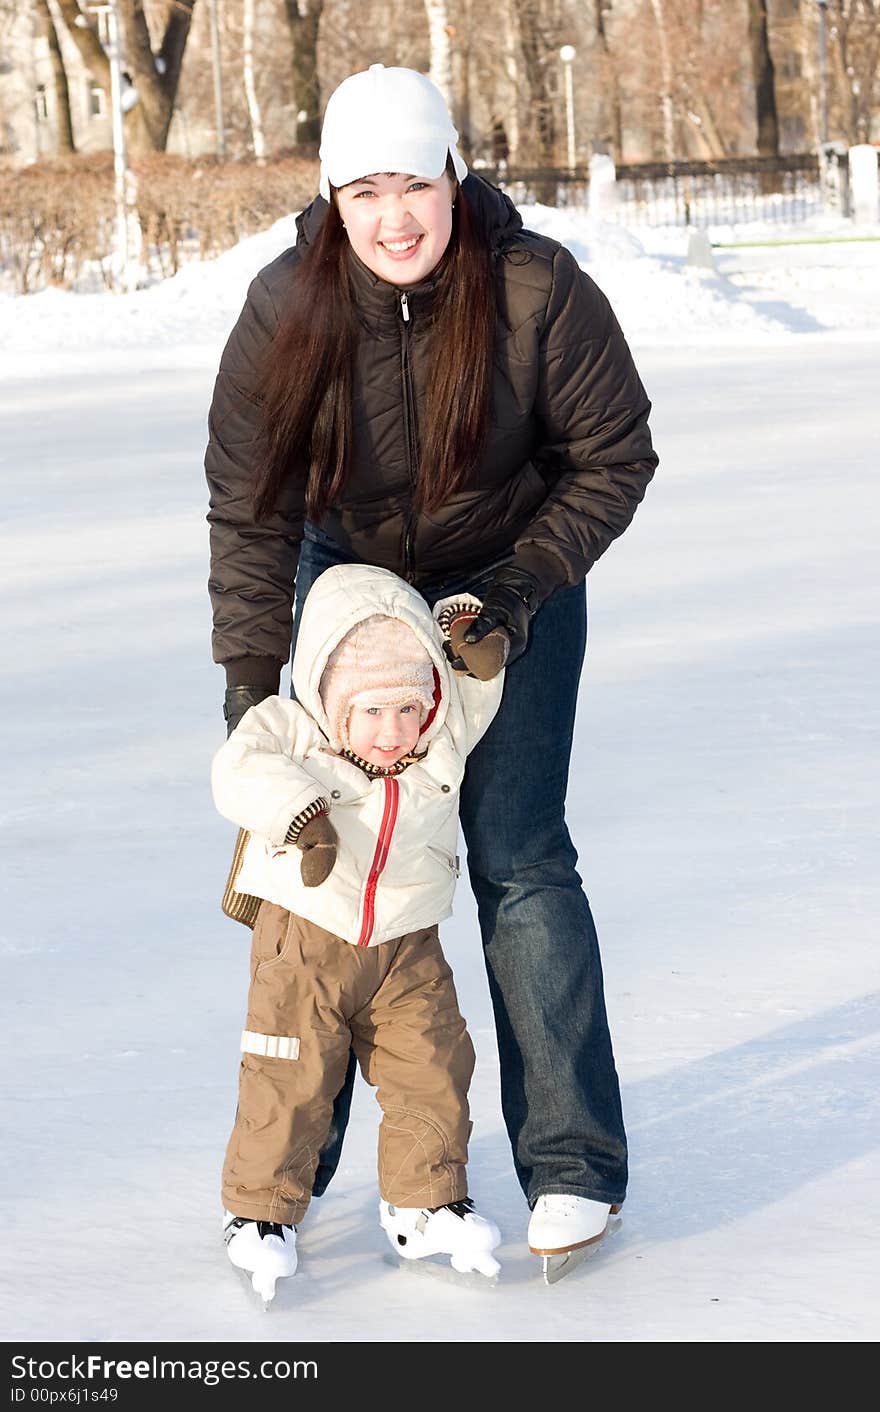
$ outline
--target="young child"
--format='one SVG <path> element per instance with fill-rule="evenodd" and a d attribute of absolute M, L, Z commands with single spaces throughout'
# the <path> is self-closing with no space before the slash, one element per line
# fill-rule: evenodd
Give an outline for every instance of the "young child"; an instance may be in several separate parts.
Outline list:
<path fill-rule="evenodd" d="M 235 887 L 262 900 L 253 934 L 250 987 L 237 1112 L 223 1171 L 224 1232 L 230 1260 L 252 1276 L 253 1289 L 268 1302 L 278 1279 L 296 1272 L 296 1228 L 309 1205 L 314 1175 L 352 1047 L 384 1113 L 379 1132 L 380 1221 L 392 1245 L 405 1259 L 446 1252 L 454 1268 L 495 1275 L 499 1230 L 475 1212 L 467 1193 L 468 1090 L 475 1057 L 438 938 L 438 923 L 450 914 L 457 870 L 458 792 L 467 754 L 485 732 L 501 701 L 504 642 L 463 646 L 462 638 L 480 604 L 468 597 L 429 608 L 414 588 L 382 568 L 352 564 L 326 569 L 306 598 L 293 663 L 294 701 L 273 695 L 250 709 L 212 762 L 212 789 L 219 812 L 251 834 Z"/>

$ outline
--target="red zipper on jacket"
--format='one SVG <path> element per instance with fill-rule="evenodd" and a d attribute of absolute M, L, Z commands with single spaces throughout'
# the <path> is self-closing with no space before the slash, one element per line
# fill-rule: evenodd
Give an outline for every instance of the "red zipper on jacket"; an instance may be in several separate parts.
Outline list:
<path fill-rule="evenodd" d="M 390 777 L 384 780 L 385 794 L 383 814 L 373 858 L 367 880 L 364 899 L 361 930 L 357 946 L 367 946 L 373 931 L 375 906 L 375 895 L 378 879 L 386 864 L 391 838 L 397 817 L 399 788 L 397 778 Z"/>

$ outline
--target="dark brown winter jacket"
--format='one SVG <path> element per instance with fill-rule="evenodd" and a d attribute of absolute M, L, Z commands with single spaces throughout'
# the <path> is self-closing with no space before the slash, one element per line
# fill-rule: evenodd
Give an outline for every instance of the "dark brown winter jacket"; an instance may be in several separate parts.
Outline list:
<path fill-rule="evenodd" d="M 433 340 L 442 334 L 432 315 L 434 281 L 406 290 L 409 319 L 403 318 L 402 291 L 378 279 L 352 254 L 352 274 L 362 329 L 353 381 L 353 460 L 343 495 L 319 526 L 357 559 L 395 571 L 418 587 L 485 565 L 505 555 L 538 578 L 542 600 L 560 585 L 577 583 L 631 520 L 657 464 L 648 427 L 650 404 L 616 319 L 604 295 L 559 242 L 526 230 L 509 198 L 471 173 L 462 188 L 490 233 L 496 262 L 498 308 L 492 419 L 482 461 L 470 484 L 436 511 L 415 513 L 412 505 L 419 413 L 431 374 Z M 260 440 L 260 410 L 254 394 L 257 366 L 283 315 L 296 263 L 327 212 L 320 197 L 298 217 L 298 243 L 257 274 L 222 356 L 210 413 L 206 470 L 210 489 L 211 565 L 209 587 L 214 614 L 213 659 L 226 665 L 228 685 L 258 684 L 275 690 L 289 652 L 293 589 L 304 517 L 302 489 L 289 485 L 273 518 L 255 526 L 251 508 L 252 477 Z"/>

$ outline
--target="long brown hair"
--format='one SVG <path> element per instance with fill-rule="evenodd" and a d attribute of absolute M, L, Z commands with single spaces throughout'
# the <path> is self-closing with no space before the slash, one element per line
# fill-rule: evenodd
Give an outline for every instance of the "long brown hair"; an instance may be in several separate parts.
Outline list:
<path fill-rule="evenodd" d="M 339 498 L 349 470 L 352 444 L 352 372 L 358 328 L 347 254 L 348 240 L 334 200 L 318 232 L 298 263 L 290 311 L 273 340 L 256 389 L 263 408 L 265 457 L 253 485 L 255 519 L 267 519 L 276 508 L 284 482 L 292 475 L 306 482 L 306 514 L 316 522 Z M 492 369 L 496 307 L 494 261 L 489 240 L 459 187 L 456 197 L 451 238 L 441 263 L 434 315 L 439 336 L 433 340 L 433 360 L 426 405 L 420 412 L 421 445 L 415 496 L 418 507 L 433 510 L 466 484 L 483 450 L 491 408 Z"/>

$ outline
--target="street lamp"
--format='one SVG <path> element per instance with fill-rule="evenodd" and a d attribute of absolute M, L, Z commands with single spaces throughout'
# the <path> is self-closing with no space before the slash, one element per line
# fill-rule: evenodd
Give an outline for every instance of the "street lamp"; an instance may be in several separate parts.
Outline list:
<path fill-rule="evenodd" d="M 573 174 L 576 162 L 575 153 L 574 112 L 572 74 L 572 64 L 576 56 L 576 50 L 572 45 L 566 44 L 559 49 L 559 57 L 563 65 L 565 78 L 566 123 L 567 131 L 567 153 L 569 169 Z"/>

